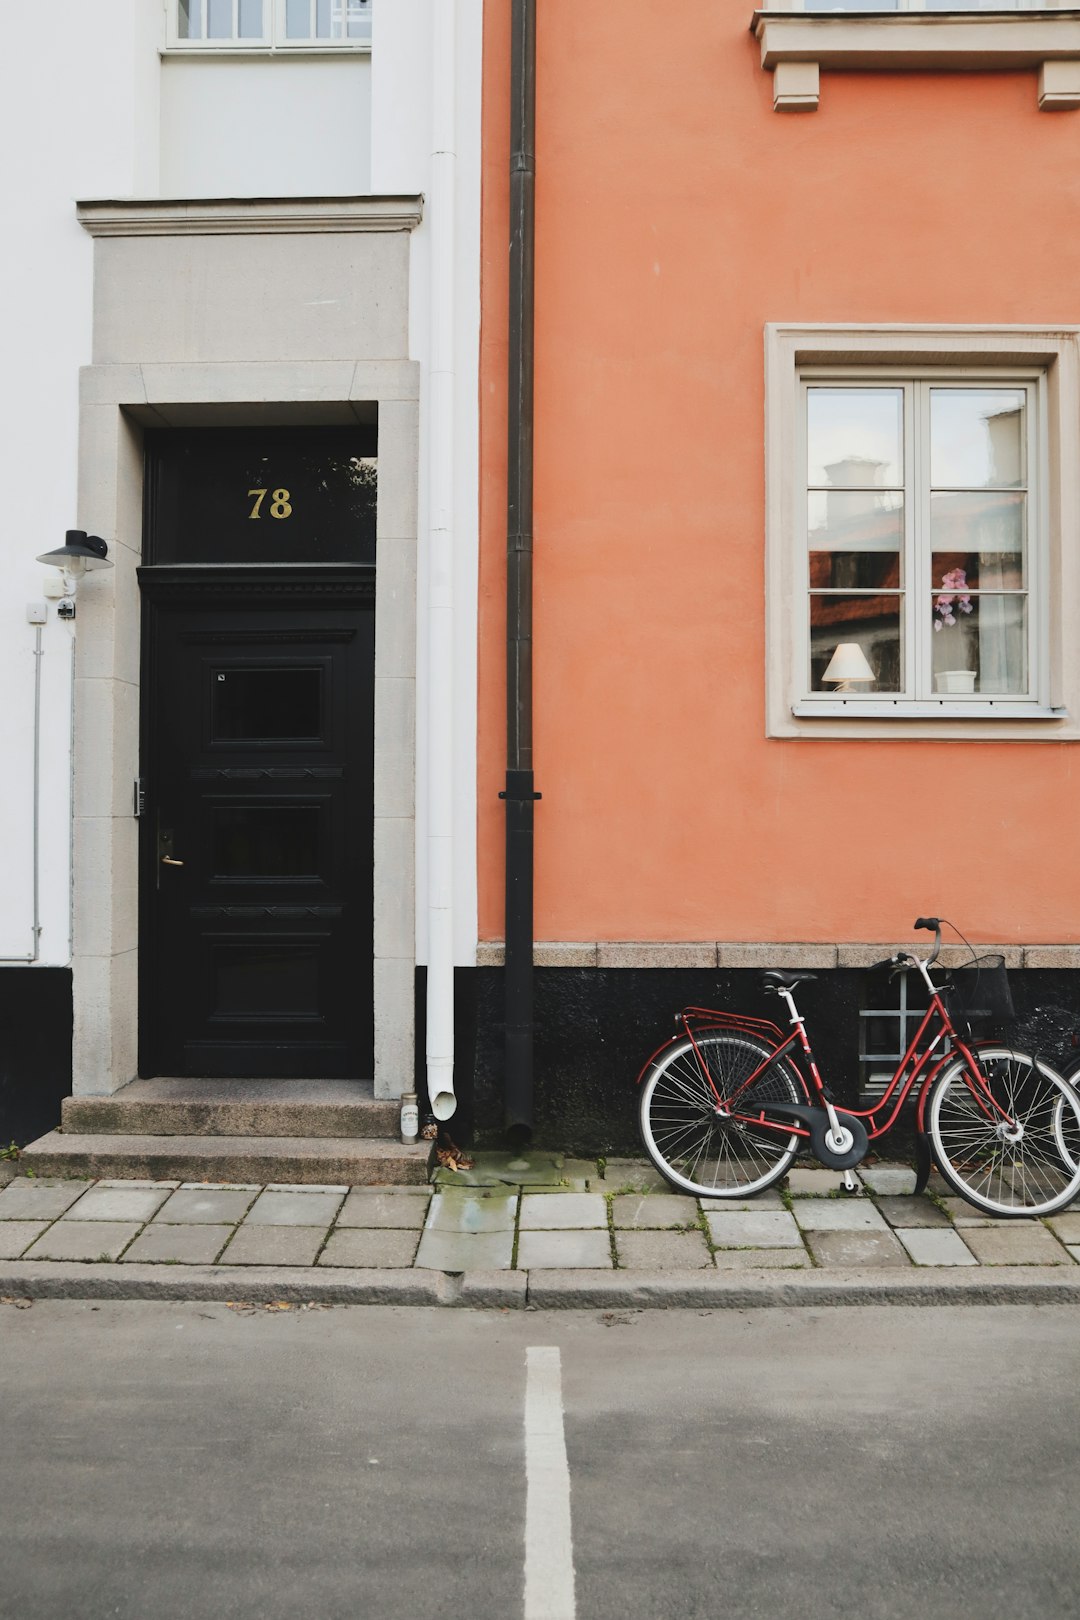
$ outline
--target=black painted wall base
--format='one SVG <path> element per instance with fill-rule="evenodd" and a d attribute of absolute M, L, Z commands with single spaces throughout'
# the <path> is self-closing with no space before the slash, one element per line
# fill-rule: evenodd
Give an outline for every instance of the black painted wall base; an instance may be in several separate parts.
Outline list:
<path fill-rule="evenodd" d="M 0 1150 L 13 1141 L 21 1147 L 59 1125 L 61 1100 L 72 1091 L 72 975 L 69 968 L 15 967 L 0 968 Z"/>
<path fill-rule="evenodd" d="M 535 969 L 535 1144 L 577 1156 L 640 1154 L 636 1120 L 636 1077 L 645 1060 L 672 1033 L 674 1014 L 687 1004 L 726 1008 L 777 1020 L 784 1006 L 761 992 L 758 970 L 594 969 Z M 459 1027 L 462 1037 L 475 1031 L 475 1067 L 469 1075 L 469 1039 L 459 1042 L 457 1065 L 460 1137 L 490 1144 L 503 1140 L 503 1006 L 502 969 L 458 970 Z M 816 983 L 804 986 L 798 995 L 820 1066 L 842 1104 L 856 1105 L 861 1080 L 858 1060 L 859 1012 L 863 1007 L 888 1005 L 887 978 L 861 969 L 821 969 Z M 1023 970 L 1010 974 L 1018 1021 L 1006 1032 L 1010 1043 L 1060 1064 L 1071 1051 L 1070 1034 L 1080 1027 L 1080 970 Z M 903 1157 L 910 1149 L 910 1134 L 893 1138 L 892 1151 Z M 889 1153 L 889 1137 L 874 1150 Z"/>

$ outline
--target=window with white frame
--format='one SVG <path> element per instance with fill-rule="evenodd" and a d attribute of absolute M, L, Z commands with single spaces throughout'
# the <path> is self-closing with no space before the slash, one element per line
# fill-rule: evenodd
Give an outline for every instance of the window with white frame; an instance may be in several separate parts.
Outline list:
<path fill-rule="evenodd" d="M 372 0 L 169 0 L 168 44 L 175 49 L 370 50 Z"/>
<path fill-rule="evenodd" d="M 805 554 L 804 697 L 820 701 L 961 706 L 1039 700 L 1042 563 L 1038 439 L 1039 379 L 1019 376 L 859 376 L 807 371 L 800 377 L 804 462 Z"/>
<path fill-rule="evenodd" d="M 1080 393 L 1080 328 L 768 324 L 766 335 L 766 730 L 773 737 L 931 737 L 1033 740 L 1080 740 L 1080 640 L 1071 632 L 1080 583 Z"/>

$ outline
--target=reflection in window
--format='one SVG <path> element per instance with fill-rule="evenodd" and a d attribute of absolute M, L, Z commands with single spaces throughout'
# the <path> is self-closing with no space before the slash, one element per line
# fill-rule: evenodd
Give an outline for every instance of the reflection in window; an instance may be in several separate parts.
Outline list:
<path fill-rule="evenodd" d="M 370 43 L 372 0 L 174 0 L 173 23 L 177 42 L 225 46 L 231 44 L 266 45 L 356 45 Z"/>
<path fill-rule="evenodd" d="M 847 698 L 880 694 L 926 699 L 1024 695 L 1029 689 L 1029 392 L 1028 387 L 939 385 L 913 380 L 900 386 L 808 385 L 806 392 L 807 504 L 810 690 Z M 921 603 L 914 618 L 908 603 Z"/>

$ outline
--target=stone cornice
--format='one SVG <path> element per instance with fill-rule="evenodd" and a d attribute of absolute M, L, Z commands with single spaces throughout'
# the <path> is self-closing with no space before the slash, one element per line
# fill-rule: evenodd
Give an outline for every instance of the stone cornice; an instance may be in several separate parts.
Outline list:
<path fill-rule="evenodd" d="M 750 29 L 761 44 L 761 67 L 779 73 L 781 81 L 773 99 L 776 108 L 811 109 L 817 105 L 816 73 L 820 69 L 866 71 L 985 71 L 1036 68 L 1040 70 L 1039 105 L 1046 110 L 1071 109 L 1080 103 L 1080 10 L 1044 12 L 1018 11 L 987 12 L 823 13 L 767 9 L 754 12 Z"/>
<path fill-rule="evenodd" d="M 423 197 L 406 195 L 306 198 L 86 200 L 76 203 L 78 222 L 94 237 L 293 234 L 412 231 L 422 220 Z"/>

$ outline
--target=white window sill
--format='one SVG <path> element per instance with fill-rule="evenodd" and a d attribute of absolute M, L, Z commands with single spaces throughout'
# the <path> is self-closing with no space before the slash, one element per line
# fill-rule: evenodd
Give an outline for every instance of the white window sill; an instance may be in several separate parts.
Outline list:
<path fill-rule="evenodd" d="M 321 41 L 312 44 L 264 45 L 250 43 L 234 44 L 215 42 L 203 45 L 197 44 L 173 45 L 163 47 L 158 54 L 164 59 L 200 59 L 259 60 L 274 57 L 313 59 L 325 59 L 354 56 L 371 56 L 371 41 L 351 41 L 340 44 Z"/>
<path fill-rule="evenodd" d="M 916 701 L 903 699 L 874 701 L 863 698 L 808 698 L 792 704 L 792 713 L 797 719 L 864 720 L 889 721 L 894 719 L 935 721 L 940 719 L 954 721 L 1037 721 L 1062 722 L 1069 718 L 1066 710 L 1045 707 L 1031 700 L 979 699 L 973 701 L 943 700 Z"/>
<path fill-rule="evenodd" d="M 820 69 L 866 71 L 970 71 L 1039 69 L 1039 105 L 1042 110 L 1071 110 L 1080 107 L 1080 11 L 987 13 L 937 12 L 811 14 L 770 9 L 755 11 L 750 28 L 760 43 L 762 67 L 774 73 L 774 110 L 814 110 L 818 106 Z"/>

